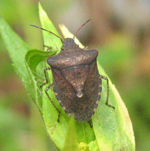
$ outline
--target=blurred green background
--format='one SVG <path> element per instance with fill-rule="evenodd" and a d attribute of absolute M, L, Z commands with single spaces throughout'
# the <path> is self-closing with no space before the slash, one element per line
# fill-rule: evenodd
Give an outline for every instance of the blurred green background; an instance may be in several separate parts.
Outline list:
<path fill-rule="evenodd" d="M 110 0 L 74 0 L 76 1 L 68 0 L 43 0 L 39 1 L 35 0 L 0 0 L 0 14 L 23 40 L 32 48 L 43 49 L 42 32 L 29 26 L 29 24 L 34 24 L 40 26 L 38 15 L 38 2 L 40 2 L 47 13 L 58 29 L 58 24 L 62 23 L 66 25 L 71 32 L 75 33 L 80 26 L 89 18 L 93 19 L 79 32 L 77 36 L 83 44 L 89 48 L 97 48 L 99 51 L 99 61 L 117 88 L 128 109 L 133 125 L 136 143 L 136 151 L 146 151 L 150 150 L 150 99 L 150 35 L 150 2 L 145 0 L 141 1 L 131 0 L 133 1 L 125 0 L 120 1 L 114 0 L 113 2 Z M 0 38 L 0 151 L 7 151 L 11 150 L 16 151 L 42 151 L 46 151 L 50 150 L 55 151 L 56 149 L 47 134 L 38 110 L 35 104 L 31 100 L 21 81 L 15 72 L 13 66 L 1 37 Z"/>

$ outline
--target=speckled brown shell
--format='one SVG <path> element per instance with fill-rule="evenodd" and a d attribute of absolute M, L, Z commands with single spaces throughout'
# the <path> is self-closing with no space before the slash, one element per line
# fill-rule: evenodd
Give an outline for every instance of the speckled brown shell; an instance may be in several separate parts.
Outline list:
<path fill-rule="evenodd" d="M 54 87 L 53 88 L 57 99 L 61 106 L 68 115 L 74 114 L 75 118 L 76 121 L 83 122 L 89 121 L 91 117 L 94 113 L 95 112 L 98 105 L 98 103 L 100 99 L 102 89 L 101 84 L 101 79 L 98 72 L 97 65 L 97 61 L 98 51 L 94 49 L 88 50 L 86 50 L 79 48 L 77 44 L 75 44 L 74 40 L 70 38 L 66 38 L 64 41 L 63 45 L 62 50 L 59 54 L 48 58 L 47 61 L 51 68 L 53 76 L 53 83 Z"/>

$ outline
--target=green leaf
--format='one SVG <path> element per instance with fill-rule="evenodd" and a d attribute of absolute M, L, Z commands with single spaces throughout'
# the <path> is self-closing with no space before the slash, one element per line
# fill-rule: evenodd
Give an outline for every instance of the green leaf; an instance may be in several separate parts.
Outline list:
<path fill-rule="evenodd" d="M 69 123 L 68 128 L 68 130 L 66 136 L 66 138 L 64 146 L 63 151 L 79 151 L 77 140 L 76 131 L 75 122 L 74 117 L 72 117 L 69 122 L 68 125 Z"/>
<path fill-rule="evenodd" d="M 0 15 L 0 29 L 1 35 L 7 49 L 11 59 L 13 63 L 13 65 L 16 71 L 20 77 L 22 81 L 28 90 L 29 92 L 33 92 L 33 89 L 30 82 L 30 76 L 28 72 L 28 70 L 25 63 L 25 56 L 28 51 L 30 48 L 18 35 L 14 32 L 2 17 Z M 32 98 L 35 99 L 34 94 L 35 93 L 30 93 Z"/>
<path fill-rule="evenodd" d="M 42 94 L 42 88 L 41 90 L 40 85 L 42 85 L 45 80 L 43 73 L 44 65 L 46 64 L 40 64 L 40 65 L 38 64 L 42 61 L 46 62 L 44 61 L 50 56 L 54 55 L 56 53 L 52 51 L 48 51 L 46 52 L 39 50 L 35 50 L 35 49 L 33 50 L 29 50 L 26 55 L 25 57 L 26 61 L 26 65 L 28 69 L 28 71 L 30 75 L 30 79 L 32 79 L 32 84 L 34 87 L 34 93 L 36 100 L 35 98 L 36 103 L 40 110 L 41 112 L 42 110 L 42 97 L 41 92 Z"/>
<path fill-rule="evenodd" d="M 62 43 L 59 38 L 52 34 L 45 31 L 41 31 L 43 32 L 44 44 L 44 45 L 52 47 L 51 51 L 53 50 L 57 52 L 57 53 L 60 52 L 62 44 Z M 39 15 L 41 23 L 42 28 L 43 28 L 52 32 L 60 37 L 60 36 L 52 22 L 50 21 L 47 15 L 44 10 L 43 10 L 41 5 L 40 4 L 39 2 Z"/>

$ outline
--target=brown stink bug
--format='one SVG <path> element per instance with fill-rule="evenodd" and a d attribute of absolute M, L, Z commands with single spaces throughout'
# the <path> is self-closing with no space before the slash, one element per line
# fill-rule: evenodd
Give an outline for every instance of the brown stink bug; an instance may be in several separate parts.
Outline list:
<path fill-rule="evenodd" d="M 102 86 L 102 79 L 106 80 L 107 82 L 107 92 L 106 105 L 110 106 L 110 107 L 114 108 L 114 107 L 108 104 L 109 92 L 109 82 L 107 77 L 100 75 L 99 74 L 97 67 L 97 61 L 98 51 L 95 49 L 86 50 L 82 49 L 74 42 L 74 38 L 77 33 L 89 20 L 87 22 L 82 25 L 76 33 L 73 38 L 67 38 L 63 40 L 58 36 L 51 32 L 45 29 L 32 25 L 33 26 L 49 32 L 60 38 L 63 44 L 61 51 L 59 54 L 47 58 L 47 63 L 51 66 L 44 69 L 46 70 L 44 70 L 46 81 L 43 85 L 47 83 L 48 83 L 48 81 L 46 75 L 46 71 L 48 70 L 52 70 L 53 78 L 53 84 L 48 86 L 45 90 L 46 93 L 48 97 L 54 106 L 58 111 L 60 113 L 58 109 L 56 108 L 47 91 L 53 86 L 53 89 L 55 93 L 55 95 L 59 103 L 65 112 L 69 115 L 73 114 L 75 118 L 76 121 L 83 122 L 89 122 L 92 127 L 90 120 L 92 116 L 95 112 L 97 108 L 101 96 Z"/>

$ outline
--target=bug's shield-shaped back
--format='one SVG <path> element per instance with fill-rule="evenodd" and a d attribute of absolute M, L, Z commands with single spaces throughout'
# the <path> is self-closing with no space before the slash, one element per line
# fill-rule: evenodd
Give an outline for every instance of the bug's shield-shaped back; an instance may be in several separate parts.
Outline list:
<path fill-rule="evenodd" d="M 101 92 L 101 87 L 98 86 L 101 84 L 101 80 L 99 78 L 99 72 L 98 74 L 96 59 L 98 54 L 97 50 L 83 50 L 76 54 L 77 63 L 74 63 L 73 58 L 74 58 L 73 54 L 70 55 L 69 61 L 64 60 L 64 63 L 62 57 L 61 59 L 61 54 L 58 54 L 57 59 L 61 62 L 61 66 L 59 66 L 59 64 L 52 65 L 53 81 L 54 87 L 54 91 L 59 102 L 61 106 L 65 111 L 68 114 L 74 114 L 76 120 L 80 122 L 84 122 L 89 121 L 94 112 L 94 109 L 96 109 L 100 98 L 99 92 Z M 51 60 L 56 59 L 56 55 L 55 58 L 51 58 Z M 50 64 L 52 62 L 48 60 Z M 71 63 L 67 63 L 71 61 L 73 62 Z M 78 59 L 82 57 L 82 59 Z M 63 61 L 63 65 L 62 67 L 62 63 Z M 93 55 L 90 54 L 92 53 Z M 64 58 L 64 53 L 63 56 Z"/>

